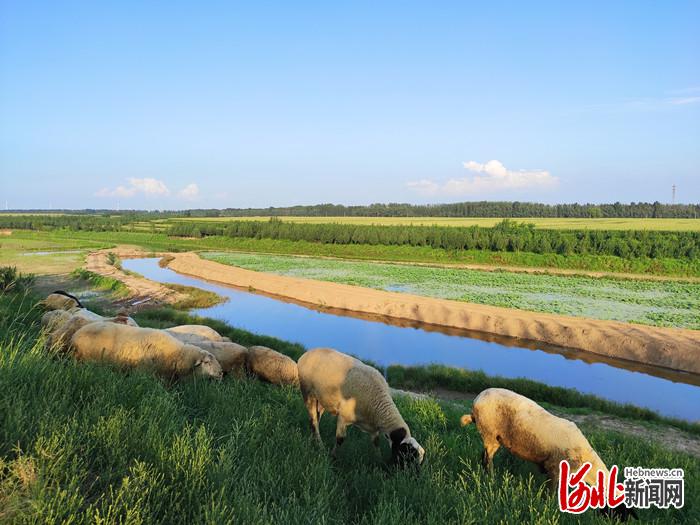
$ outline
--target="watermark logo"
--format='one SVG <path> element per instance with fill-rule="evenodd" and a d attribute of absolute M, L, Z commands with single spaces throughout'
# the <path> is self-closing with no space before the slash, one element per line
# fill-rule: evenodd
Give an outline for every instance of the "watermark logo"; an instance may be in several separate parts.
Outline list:
<path fill-rule="evenodd" d="M 558 497 L 560 511 L 575 514 L 581 514 L 590 508 L 597 509 L 609 508 L 613 509 L 624 503 L 627 508 L 648 508 L 652 506 L 666 510 L 671 507 L 680 508 L 684 506 L 684 469 L 653 469 L 638 467 L 624 467 L 625 480 L 623 484 L 617 481 L 619 470 L 616 465 L 611 467 L 607 480 L 604 472 L 599 470 L 593 473 L 591 462 L 586 462 L 578 470 L 573 471 L 567 460 L 560 461 L 559 470 Z M 592 486 L 586 480 L 596 479 Z M 589 474 L 595 474 L 593 479 Z"/>

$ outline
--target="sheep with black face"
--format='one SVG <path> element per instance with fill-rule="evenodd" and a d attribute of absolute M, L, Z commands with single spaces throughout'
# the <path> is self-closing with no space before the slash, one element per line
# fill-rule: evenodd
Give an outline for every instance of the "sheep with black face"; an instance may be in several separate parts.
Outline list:
<path fill-rule="evenodd" d="M 329 348 L 320 348 L 307 351 L 298 361 L 299 382 L 303 398 L 308 411 L 311 428 L 316 438 L 320 443 L 319 420 L 325 410 L 337 416 L 336 435 L 336 442 L 331 454 L 335 455 L 339 446 L 344 442 L 348 425 L 354 425 L 371 435 L 374 444 L 378 447 L 380 435 L 384 435 L 391 443 L 393 463 L 403 466 L 411 463 L 420 465 L 424 458 L 424 450 L 412 436 L 408 426 L 399 412 L 390 394 L 388 385 L 381 373 L 375 369 L 350 356 Z"/>
<path fill-rule="evenodd" d="M 572 422 L 552 414 L 530 399 L 507 389 L 490 388 L 481 392 L 473 402 L 471 414 L 466 414 L 461 417 L 462 426 L 475 423 L 482 438 L 484 447 L 483 458 L 484 468 L 491 472 L 493 455 L 503 446 L 520 458 L 537 464 L 543 472 L 548 474 L 552 482 L 552 488 L 556 491 L 559 481 L 559 467 L 562 460 L 568 461 L 574 472 L 587 462 L 592 466 L 583 481 L 592 486 L 596 484 L 596 476 L 598 471 L 603 473 L 606 483 L 610 474 L 608 468 L 577 426 Z M 604 509 L 604 513 L 611 514 L 623 520 L 631 516 L 636 517 L 636 513 L 623 504 L 613 509 Z"/>

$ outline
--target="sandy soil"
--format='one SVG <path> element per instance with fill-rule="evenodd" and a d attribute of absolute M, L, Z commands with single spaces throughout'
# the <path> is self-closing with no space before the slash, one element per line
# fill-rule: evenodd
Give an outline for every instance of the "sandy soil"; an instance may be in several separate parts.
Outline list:
<path fill-rule="evenodd" d="M 187 298 L 187 296 L 158 283 L 142 277 L 129 274 L 115 267 L 108 262 L 108 253 L 115 253 L 120 259 L 145 257 L 146 253 L 140 250 L 127 247 L 118 247 L 120 248 L 102 250 L 88 254 L 86 261 L 86 269 L 97 274 L 117 279 L 126 285 L 130 291 L 129 300 L 130 304 L 158 303 L 173 304 Z"/>
<path fill-rule="evenodd" d="M 181 273 L 209 280 L 257 290 L 275 295 L 326 307 L 410 320 L 431 324 L 489 333 L 544 343 L 593 353 L 611 358 L 623 359 L 644 364 L 700 374 L 700 331 L 656 327 L 532 312 L 425 297 L 402 293 L 377 290 L 348 285 L 275 275 L 246 270 L 202 259 L 194 253 L 179 253 L 169 264 L 170 268 Z"/>

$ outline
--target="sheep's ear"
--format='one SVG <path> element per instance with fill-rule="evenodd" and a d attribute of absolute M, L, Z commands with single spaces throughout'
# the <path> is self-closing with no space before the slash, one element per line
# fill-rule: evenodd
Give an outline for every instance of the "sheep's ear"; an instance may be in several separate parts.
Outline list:
<path fill-rule="evenodd" d="M 195 368 L 201 366 L 203 364 L 203 360 L 202 359 L 198 359 L 194 364 L 194 366 Z"/>
<path fill-rule="evenodd" d="M 390 433 L 389 436 L 391 442 L 397 446 L 406 438 L 407 433 L 405 428 L 398 428 Z"/>

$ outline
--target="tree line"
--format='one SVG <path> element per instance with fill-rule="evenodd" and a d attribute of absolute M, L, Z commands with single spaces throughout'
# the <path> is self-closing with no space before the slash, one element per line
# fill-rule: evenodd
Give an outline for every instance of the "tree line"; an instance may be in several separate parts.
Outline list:
<path fill-rule="evenodd" d="M 68 214 L 139 217 L 145 220 L 157 218 L 192 217 L 306 216 L 323 217 L 453 217 L 518 218 L 700 218 L 700 204 L 664 204 L 657 201 L 652 203 L 644 202 L 597 204 L 551 204 L 511 201 L 492 202 L 488 201 L 477 201 L 445 204 L 433 204 L 419 205 L 404 203 L 377 203 L 364 206 L 348 206 L 333 204 L 320 204 L 304 206 L 253 208 L 197 209 L 174 211 L 150 211 L 128 210 L 118 212 L 107 210 L 60 210 Z"/>
<path fill-rule="evenodd" d="M 332 204 L 322 204 L 303 206 L 235 209 L 237 208 L 188 210 L 182 214 L 186 216 L 199 217 L 210 217 L 291 216 L 304 216 L 341 217 L 345 216 L 366 217 L 474 217 L 519 218 L 700 218 L 700 204 L 663 204 L 659 202 L 649 203 L 644 202 L 624 204 L 618 202 L 609 204 L 549 204 L 525 202 L 497 202 L 481 201 L 446 204 L 419 205 L 403 203 L 378 203 L 365 206 L 348 206 Z"/>
<path fill-rule="evenodd" d="M 626 258 L 683 258 L 694 259 L 700 257 L 700 232 L 631 231 L 579 230 L 553 230 L 536 228 L 531 224 L 520 224 L 507 219 L 492 227 L 471 226 L 467 227 L 374 225 L 359 225 L 332 223 L 317 224 L 285 222 L 278 219 L 265 221 L 197 222 L 179 222 L 170 227 L 168 234 L 172 236 L 201 238 L 214 235 L 232 237 L 281 239 L 293 241 L 305 241 L 332 244 L 355 244 L 423 246 L 448 250 L 480 250 L 522 252 L 569 255 L 575 254 L 608 255 Z"/>

